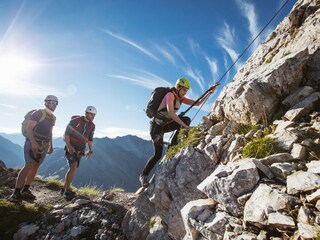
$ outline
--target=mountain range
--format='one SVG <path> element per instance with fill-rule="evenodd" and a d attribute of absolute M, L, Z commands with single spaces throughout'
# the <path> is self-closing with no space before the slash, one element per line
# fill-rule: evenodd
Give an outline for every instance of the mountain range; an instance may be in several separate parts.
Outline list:
<path fill-rule="evenodd" d="M 139 186 L 139 175 L 153 151 L 151 142 L 132 135 L 111 139 L 107 137 L 103 138 L 94 138 L 93 145 L 93 154 L 91 159 L 87 161 L 84 157 L 80 160 L 80 165 L 75 175 L 73 183 L 74 187 L 81 187 L 89 185 L 97 187 L 101 189 L 118 188 L 122 188 L 129 192 L 136 191 Z M 38 174 L 44 178 L 53 177 L 59 180 L 63 180 L 68 168 L 67 162 L 64 156 L 63 142 L 61 138 L 54 141 L 55 148 L 53 153 L 47 156 L 45 160 L 38 170 Z M 0 136 L 0 159 L 4 161 L 7 167 L 20 168 L 24 165 L 23 151 L 22 147 L 12 142 L 4 137 Z"/>
<path fill-rule="evenodd" d="M 3 138 L 0 134 L 0 160 L 4 161 L 7 167 L 12 168 L 20 167 L 23 165 L 24 161 L 23 154 L 23 150 L 21 146 L 12 142 L 4 137 Z"/>
<path fill-rule="evenodd" d="M 24 146 L 25 138 L 21 133 L 19 133 L 9 134 L 0 132 L 0 136 L 1 136 L 9 140 L 13 143 L 20 145 L 22 147 Z M 62 137 L 58 137 L 53 139 L 54 145 L 54 147 L 62 147 L 64 146 L 64 142 Z"/>

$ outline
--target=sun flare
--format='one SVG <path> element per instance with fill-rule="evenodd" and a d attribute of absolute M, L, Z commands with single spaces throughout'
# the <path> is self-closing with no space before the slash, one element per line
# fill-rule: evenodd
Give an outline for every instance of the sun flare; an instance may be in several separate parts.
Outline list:
<path fill-rule="evenodd" d="M 12 83 L 13 82 L 21 80 L 24 77 L 28 74 L 29 74 L 37 68 L 39 64 L 34 60 L 23 56 L 9 54 L 7 55 L 0 56 L 0 81 L 7 81 Z"/>

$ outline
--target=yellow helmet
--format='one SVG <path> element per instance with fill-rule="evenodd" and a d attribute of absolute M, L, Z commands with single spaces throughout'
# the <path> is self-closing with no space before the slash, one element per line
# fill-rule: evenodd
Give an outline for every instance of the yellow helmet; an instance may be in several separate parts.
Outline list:
<path fill-rule="evenodd" d="M 185 78 L 180 78 L 176 81 L 176 85 L 178 85 L 182 87 L 184 87 L 188 89 L 190 89 L 190 82 Z"/>

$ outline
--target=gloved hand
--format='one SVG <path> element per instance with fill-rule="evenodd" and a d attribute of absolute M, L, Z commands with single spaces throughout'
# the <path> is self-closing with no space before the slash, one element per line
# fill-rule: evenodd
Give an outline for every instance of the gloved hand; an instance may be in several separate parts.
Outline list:
<path fill-rule="evenodd" d="M 218 82 L 214 84 L 210 87 L 210 93 L 214 93 L 215 90 L 218 85 L 220 85 L 220 82 Z"/>

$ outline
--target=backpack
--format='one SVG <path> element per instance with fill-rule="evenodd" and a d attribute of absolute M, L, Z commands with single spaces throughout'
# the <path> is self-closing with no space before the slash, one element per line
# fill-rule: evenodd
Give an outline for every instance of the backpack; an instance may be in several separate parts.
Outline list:
<path fill-rule="evenodd" d="M 157 111 L 164 97 L 168 92 L 172 92 L 173 90 L 173 88 L 163 87 L 156 87 L 151 94 L 151 96 L 148 103 L 145 111 L 147 116 L 150 118 L 156 117 Z"/>
<path fill-rule="evenodd" d="M 77 121 L 76 125 L 74 129 L 74 135 L 77 135 L 74 137 L 70 137 L 70 141 L 72 142 L 76 142 L 80 143 L 85 142 L 86 144 L 88 140 L 81 134 L 83 134 L 83 130 L 85 121 L 84 121 L 82 116 L 77 115 L 73 115 L 75 116 L 72 116 L 70 121 L 76 120 Z M 93 123 L 91 122 L 89 122 L 90 126 L 90 133 L 93 129 Z"/>
<path fill-rule="evenodd" d="M 23 136 L 26 137 L 27 137 L 26 128 L 29 120 L 31 116 L 34 112 L 38 111 L 39 110 L 35 109 L 30 111 L 25 115 L 23 122 L 21 124 L 21 131 Z M 42 114 L 40 119 L 38 120 L 37 124 L 38 124 L 43 121 L 46 117 L 47 115 L 45 110 L 43 109 L 41 109 L 41 114 Z"/>

